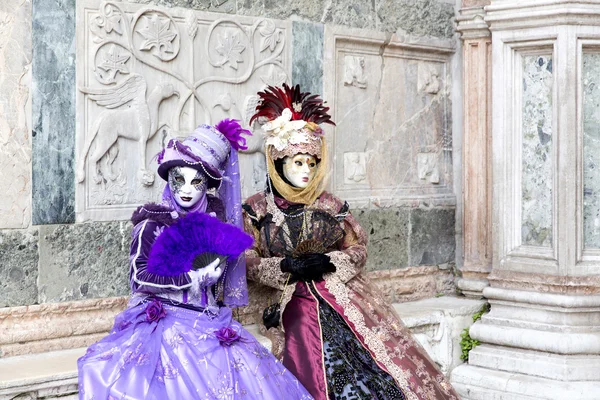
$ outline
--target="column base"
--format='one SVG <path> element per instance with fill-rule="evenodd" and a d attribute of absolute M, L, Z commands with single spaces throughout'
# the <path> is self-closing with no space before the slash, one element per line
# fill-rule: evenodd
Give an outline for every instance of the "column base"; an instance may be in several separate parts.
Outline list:
<path fill-rule="evenodd" d="M 463 400 L 539 400 L 546 399 L 551 400 L 562 399 L 597 400 L 600 392 L 600 381 L 559 381 L 522 374 L 506 372 L 468 365 L 462 365 L 453 370 L 451 376 L 451 383 Z"/>
<path fill-rule="evenodd" d="M 457 286 L 460 290 L 463 295 L 468 298 L 479 299 L 484 298 L 483 293 L 484 289 L 490 285 L 487 279 L 483 279 L 465 278 L 464 277 L 457 280 Z"/>

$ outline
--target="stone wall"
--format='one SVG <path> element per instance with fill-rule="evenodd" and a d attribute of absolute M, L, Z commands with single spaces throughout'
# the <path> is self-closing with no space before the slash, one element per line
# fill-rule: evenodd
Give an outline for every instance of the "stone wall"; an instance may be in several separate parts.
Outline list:
<path fill-rule="evenodd" d="M 232 116 L 246 121 L 256 92 L 266 83 L 292 82 L 325 96 L 338 127 L 327 130 L 332 156 L 331 190 L 347 201 L 370 237 L 368 271 L 391 301 L 406 301 L 454 292 L 456 205 L 453 159 L 455 136 L 452 114 L 457 53 L 454 35 L 454 3 L 431 0 L 399 1 L 385 0 L 293 1 L 213 0 L 105 2 L 94 0 L 10 0 L 0 5 L 0 145 L 4 195 L 0 201 L 0 307 L 31 307 L 33 321 L 50 306 L 76 313 L 107 307 L 96 299 L 111 301 L 110 315 L 123 306 L 122 296 L 128 295 L 127 262 L 131 226 L 127 219 L 136 204 L 156 199 L 162 187 L 150 161 L 168 137 L 187 132 L 197 123 Z M 98 140 L 88 149 L 85 143 L 95 126 L 118 122 L 124 107 L 115 107 L 107 120 L 107 110 L 97 99 L 117 86 L 138 84 L 143 79 L 143 100 L 149 109 L 149 138 L 141 154 L 136 142 L 122 138 L 102 149 Z M 264 164 L 257 135 L 241 161 L 245 195 L 259 190 L 264 182 Z M 167 47 L 153 46 L 139 33 L 162 21 L 169 33 Z M 238 317 L 250 323 L 269 299 L 257 298 Z M 104 321 L 74 345 L 56 344 L 55 348 L 84 345 L 105 328 Z M 0 325 L 18 324 L 5 308 Z M 48 339 L 65 334 L 49 329 Z"/>

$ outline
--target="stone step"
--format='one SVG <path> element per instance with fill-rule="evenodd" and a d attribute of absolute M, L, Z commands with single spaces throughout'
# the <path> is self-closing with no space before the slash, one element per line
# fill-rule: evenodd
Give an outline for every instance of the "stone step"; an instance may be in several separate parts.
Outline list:
<path fill-rule="evenodd" d="M 448 374 L 456 365 L 460 364 L 460 332 L 472 323 L 472 315 L 480 309 L 485 301 L 451 297 L 440 297 L 411 302 L 401 303 L 393 305 L 406 326 L 411 330 L 417 339 L 425 348 L 444 373 Z M 37 354 L 9 357 L 0 359 L 0 400 L 8 400 L 20 395 L 19 399 L 69 400 L 77 398 L 77 375 L 76 360 L 86 352 L 85 347 Z M 270 349 L 271 345 L 269 339 L 260 334 L 258 325 L 244 326 L 261 344 Z"/>

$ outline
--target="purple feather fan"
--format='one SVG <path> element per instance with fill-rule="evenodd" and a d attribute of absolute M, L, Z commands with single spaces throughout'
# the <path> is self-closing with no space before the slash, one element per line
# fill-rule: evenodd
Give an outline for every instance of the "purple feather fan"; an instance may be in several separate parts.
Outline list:
<path fill-rule="evenodd" d="M 148 260 L 148 272 L 163 276 L 174 276 L 192 270 L 195 257 L 204 253 L 213 253 L 223 256 L 236 258 L 252 245 L 253 239 L 240 229 L 234 226 L 220 221 L 216 218 L 204 213 L 189 213 L 164 230 L 157 239 L 151 249 Z"/>
<path fill-rule="evenodd" d="M 252 135 L 250 131 L 242 128 L 237 120 L 231 119 L 224 119 L 218 123 L 215 127 L 218 131 L 222 133 L 230 142 L 232 147 L 237 150 L 247 150 L 246 139 L 241 135 Z"/>

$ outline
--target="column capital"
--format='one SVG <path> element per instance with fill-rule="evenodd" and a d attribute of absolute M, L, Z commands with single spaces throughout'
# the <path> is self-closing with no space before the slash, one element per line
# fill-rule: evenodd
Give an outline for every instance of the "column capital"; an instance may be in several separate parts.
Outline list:
<path fill-rule="evenodd" d="M 490 37 L 491 35 L 488 25 L 485 20 L 486 12 L 484 5 L 476 7 L 462 8 L 459 12 L 459 16 L 456 18 L 457 22 L 457 30 L 461 35 L 461 40 L 477 39 Z"/>

